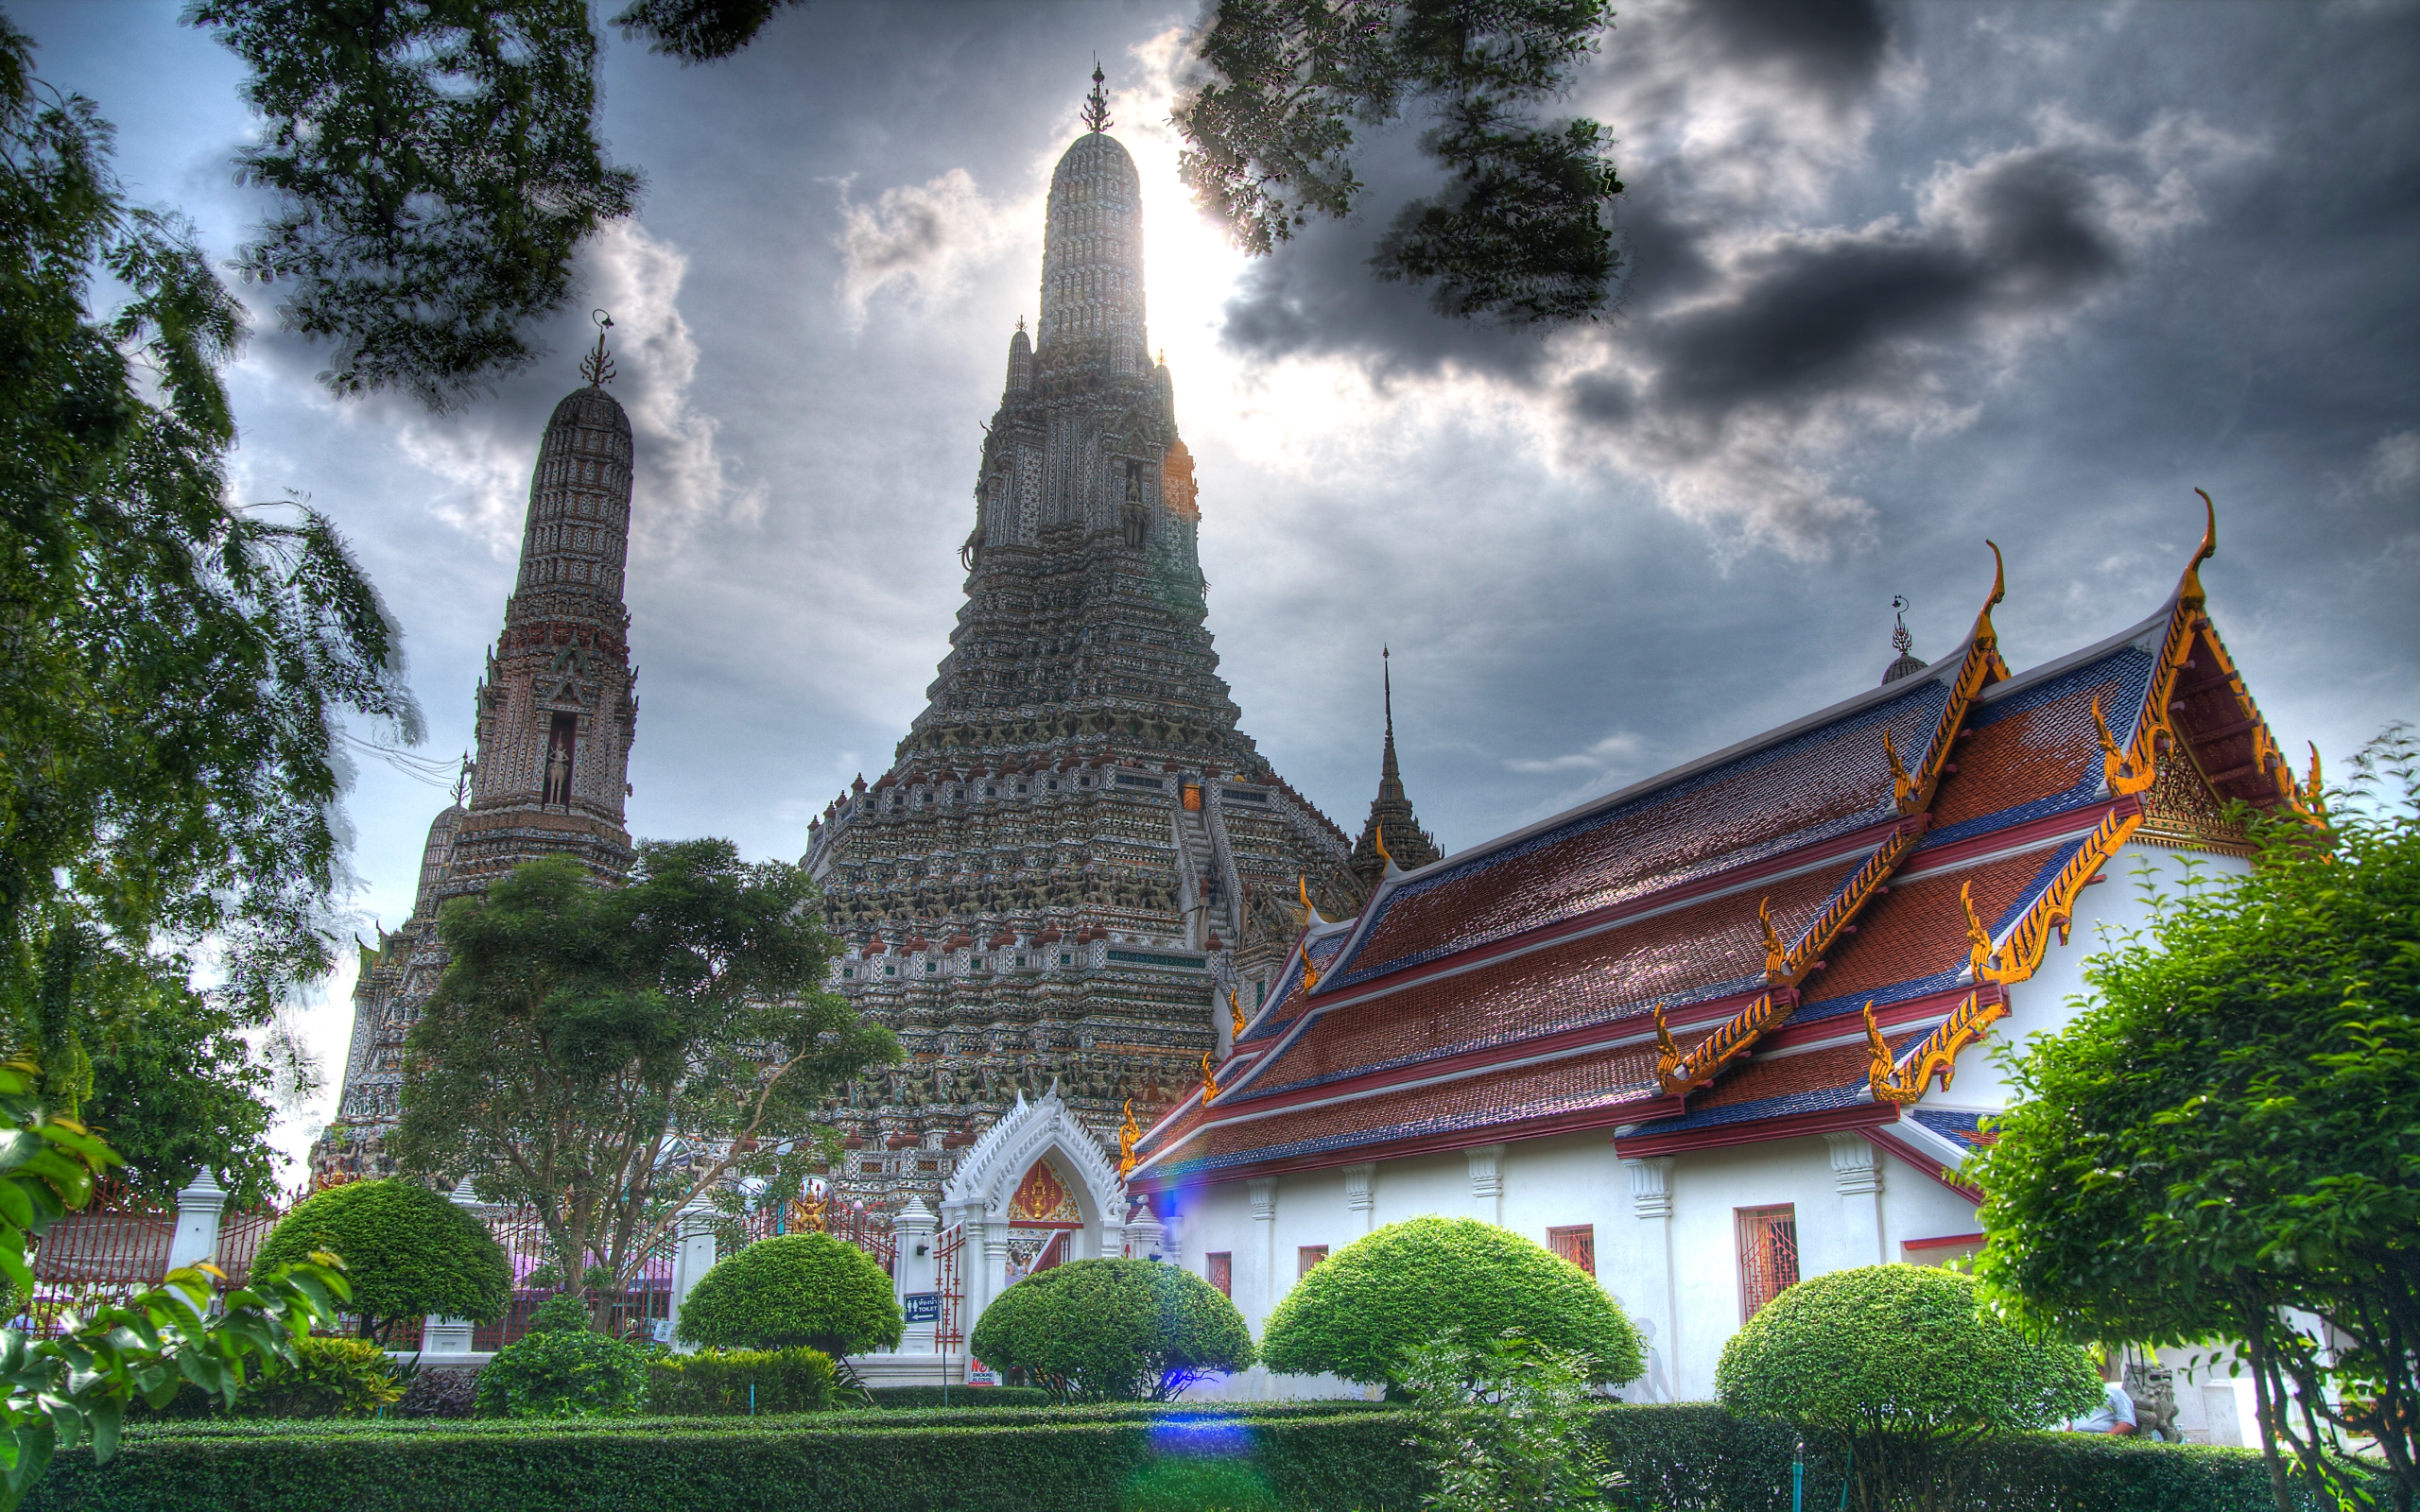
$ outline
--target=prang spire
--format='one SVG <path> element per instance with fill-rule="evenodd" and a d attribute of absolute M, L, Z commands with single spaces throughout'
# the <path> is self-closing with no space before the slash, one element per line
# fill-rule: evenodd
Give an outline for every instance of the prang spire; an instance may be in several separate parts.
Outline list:
<path fill-rule="evenodd" d="M 1082 120 L 1093 133 L 1101 133 L 1114 123 L 1108 112 L 1103 88 L 1105 77 L 1097 58 L 1092 77 L 1093 86 L 1082 112 Z"/>
<path fill-rule="evenodd" d="M 1390 859 L 1399 868 L 1411 871 L 1442 857 L 1431 834 L 1420 828 L 1401 779 L 1392 718 L 1391 649 L 1382 646 L 1382 683 L 1384 705 L 1384 735 L 1380 783 L 1366 824 L 1353 853 L 1351 867 L 1366 885 L 1374 886 L 1384 877 Z"/>

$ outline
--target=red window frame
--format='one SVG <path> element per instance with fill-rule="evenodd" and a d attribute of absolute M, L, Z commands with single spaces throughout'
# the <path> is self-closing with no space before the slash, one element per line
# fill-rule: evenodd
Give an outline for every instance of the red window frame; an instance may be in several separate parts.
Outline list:
<path fill-rule="evenodd" d="M 1595 1259 L 1594 1228 L 1592 1224 L 1548 1228 L 1547 1231 L 1548 1246 L 1553 1253 L 1593 1277 L 1597 1274 Z"/>
<path fill-rule="evenodd" d="M 1205 1280 L 1223 1296 L 1232 1297 L 1233 1268 L 1233 1252 L 1211 1252 L 1205 1255 Z"/>
<path fill-rule="evenodd" d="M 1737 1228 L 1742 1321 L 1746 1321 L 1800 1279 L 1798 1238 L 1795 1228 L 1794 1204 L 1735 1209 Z"/>

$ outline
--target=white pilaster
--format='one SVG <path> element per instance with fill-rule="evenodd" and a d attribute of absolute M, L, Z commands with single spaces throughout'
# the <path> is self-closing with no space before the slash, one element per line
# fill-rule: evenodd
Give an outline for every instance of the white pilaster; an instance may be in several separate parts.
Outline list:
<path fill-rule="evenodd" d="M 1845 1246 L 1854 1265 L 1884 1263 L 1880 1205 L 1882 1176 L 1876 1146 L 1859 1132 L 1832 1132 L 1824 1135 L 1841 1199 Z"/>
<path fill-rule="evenodd" d="M 933 1248 L 939 1220 L 918 1196 L 913 1196 L 894 1218 L 893 1230 L 896 1246 L 894 1268 L 894 1294 L 903 1299 L 911 1293 L 927 1293 L 937 1290 L 938 1259 Z M 935 1323 L 908 1323 L 898 1352 L 933 1352 L 937 1348 Z"/>
<path fill-rule="evenodd" d="M 1648 1342 L 1648 1383 L 1651 1398 L 1659 1387 L 1668 1400 L 1681 1388 L 1677 1374 L 1681 1345 L 1673 1230 L 1672 1156 L 1623 1160 L 1630 1176 L 1634 1217 L 1653 1226 L 1645 1247 L 1651 1257 L 1651 1273 L 1645 1287 L 1649 1306 L 1661 1339 L 1660 1351 L 1651 1338 Z M 1658 1364 L 1669 1361 L 1670 1380 L 1659 1381 Z"/>
<path fill-rule="evenodd" d="M 1253 1263 L 1259 1273 L 1253 1280 L 1253 1311 L 1246 1319 L 1257 1329 L 1269 1316 L 1279 1297 L 1274 1223 L 1277 1194 L 1277 1178 L 1260 1177 L 1248 1182 L 1254 1227 Z"/>
<path fill-rule="evenodd" d="M 1500 1166 L 1505 1145 L 1496 1143 L 1471 1148 L 1467 1152 L 1474 1216 L 1486 1223 L 1501 1225 L 1503 1185 Z"/>
<path fill-rule="evenodd" d="M 176 1225 L 166 1263 L 169 1270 L 208 1263 L 215 1257 L 227 1194 L 205 1166 L 189 1184 L 176 1194 Z"/>
<path fill-rule="evenodd" d="M 1358 1228 L 1364 1235 L 1374 1230 L 1374 1178 L 1376 1166 L 1374 1161 L 1347 1165 L 1344 1170 L 1348 1211 L 1357 1215 Z"/>

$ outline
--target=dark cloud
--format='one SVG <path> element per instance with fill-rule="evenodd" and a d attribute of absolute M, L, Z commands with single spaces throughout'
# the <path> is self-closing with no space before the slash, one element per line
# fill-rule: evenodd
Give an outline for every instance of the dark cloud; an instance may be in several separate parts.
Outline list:
<path fill-rule="evenodd" d="M 1677 26 L 1701 37 L 1716 54 L 1735 63 L 1748 66 L 1777 65 L 1838 108 L 1850 107 L 1873 88 L 1882 69 L 1891 36 L 1884 9 L 1870 0 L 1712 0 L 1688 7 Z"/>

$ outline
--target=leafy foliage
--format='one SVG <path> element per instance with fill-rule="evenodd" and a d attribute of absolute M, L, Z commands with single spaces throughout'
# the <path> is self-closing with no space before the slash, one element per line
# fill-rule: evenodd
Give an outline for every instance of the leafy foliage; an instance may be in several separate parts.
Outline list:
<path fill-rule="evenodd" d="M 626 886 L 599 889 L 568 856 L 533 861 L 442 910 L 439 927 L 452 962 L 409 1036 L 402 1119 L 389 1143 L 407 1174 L 470 1174 L 481 1196 L 539 1211 L 562 1275 L 605 1271 L 598 1292 L 626 1286 L 684 1206 L 749 1179 L 795 1189 L 834 1137 L 817 1118 L 824 1092 L 864 1068 L 896 1058 L 896 1040 L 821 987 L 835 942 L 805 906 L 815 888 L 801 868 L 782 863 L 744 864 L 727 840 L 640 844 L 637 866 Z M 711 1342 L 761 1346 L 775 1339 L 736 1336 Z"/>
<path fill-rule="evenodd" d="M 533 1310 L 525 1327 L 525 1333 L 564 1330 L 586 1330 L 592 1321 L 591 1309 L 579 1296 L 566 1292 L 559 1292 L 547 1297 Z"/>
<path fill-rule="evenodd" d="M 1725 1406 L 1742 1417 L 1777 1418 L 1848 1447 L 1858 1506 L 1870 1512 L 1904 1505 L 1944 1509 L 1955 1504 L 1975 1441 L 1987 1435 L 2043 1428 L 2090 1412 L 2103 1398 L 2088 1356 L 2073 1345 L 2032 1340 L 1979 1306 L 1974 1280 L 1943 1268 L 1883 1264 L 1833 1272 L 1791 1285 L 1729 1339 L 1717 1367 L 1717 1392 Z"/>
<path fill-rule="evenodd" d="M 905 1328 L 890 1277 L 864 1251 L 822 1233 L 804 1233 L 763 1239 L 717 1263 L 698 1282 L 683 1305 L 677 1332 L 683 1342 L 731 1349 L 785 1349 L 805 1346 L 835 1355 L 897 1347 Z"/>
<path fill-rule="evenodd" d="M 1272 1370 L 1289 1373 L 1333 1372 L 1349 1381 L 1374 1384 L 1393 1380 L 1406 1353 L 1445 1331 L 1479 1340 L 1517 1332 L 1539 1346 L 1587 1358 L 1592 1381 L 1634 1380 L 1643 1369 L 1638 1340 L 1619 1305 L 1590 1276 L 1517 1233 L 1473 1220 L 1426 1217 L 1388 1226 L 1339 1250 L 1302 1280 L 1270 1314 L 1264 1331 L 1263 1361 Z"/>
<path fill-rule="evenodd" d="M 2317 1495 L 2360 1497 L 2330 1445 L 2336 1430 L 2379 1441 L 2387 1499 L 2408 1510 L 2420 1489 L 2420 782 L 2410 739 L 2394 731 L 2365 751 L 2353 784 L 2330 795 L 2325 836 L 2294 818 L 2251 821 L 2262 849 L 2249 875 L 2148 891 L 2153 914 L 2147 933 L 2119 936 L 2086 964 L 2092 998 L 2060 1035 L 2034 1038 L 2009 1064 L 2017 1099 L 1976 1169 L 1988 1196 L 1980 1216 L 1991 1237 L 1978 1272 L 2036 1319 L 2077 1336 L 2187 1345 L 2218 1335 L 2245 1341 L 2270 1450 L 2283 1438 Z M 2284 1307 L 2323 1317 L 2341 1342 L 2333 1353 L 2282 1317 Z"/>
<path fill-rule="evenodd" d="M 350 1182 L 320 1192 L 295 1207 L 260 1246 L 255 1265 L 279 1265 L 324 1249 L 343 1257 L 353 1280 L 353 1302 L 362 1338 L 383 1341 L 402 1320 L 433 1314 L 486 1321 L 500 1317 L 510 1300 L 510 1263 L 485 1225 L 439 1193 L 406 1179 Z"/>
<path fill-rule="evenodd" d="M 833 1357 L 820 1350 L 802 1347 L 777 1350 L 706 1350 L 693 1355 L 667 1355 L 650 1362 L 647 1411 L 666 1416 L 717 1416 L 790 1414 L 825 1411 L 832 1406 L 836 1373 Z"/>
<path fill-rule="evenodd" d="M 530 1333 L 498 1350 L 478 1374 L 475 1409 L 480 1417 L 544 1418 L 628 1417 L 639 1411 L 648 1381 L 649 1351 L 640 1347 L 584 1330 L 559 1329 Z"/>
<path fill-rule="evenodd" d="M 1407 1439 L 1408 1414 L 1357 1401 L 1221 1404 L 1214 1419 L 1196 1407 L 1102 1406 L 933 1413 L 849 1413 L 768 1418 L 411 1421 L 169 1425 L 130 1435 L 125 1452 L 97 1470 L 81 1452 L 65 1456 L 33 1503 L 37 1512 L 306 1512 L 332 1507 L 386 1507 L 432 1495 L 432 1468 L 441 1466 L 444 1503 L 493 1512 L 625 1512 L 631 1507 L 726 1506 L 742 1486 L 746 1504 L 771 1512 L 927 1512 L 945 1485 L 960 1506 L 992 1509 L 1224 1506 L 1411 1512 L 1433 1483 Z M 1993 1512 L 2258 1512 L 2270 1503 L 2257 1453 L 2057 1434 L 1990 1439 L 1972 1485 Z M 1711 1404 L 1595 1407 L 1589 1415 L 1612 1459 L 1630 1478 L 1621 1503 L 1670 1512 L 1789 1512 L 1792 1430 L 1772 1420 L 1741 1421 Z M 1840 1480 L 1810 1466 L 1805 1506 L 1836 1506 Z M 1234 1502 L 1180 1500 L 1187 1490 L 1233 1494 Z M 1222 1462 L 1242 1473 L 1221 1476 L 1198 1471 Z"/>
<path fill-rule="evenodd" d="M 1145 1260 L 1098 1259 L 1064 1263 L 1022 1280 L 988 1305 L 969 1345 L 975 1355 L 997 1368 L 1020 1368 L 1063 1400 L 1171 1400 L 1186 1387 L 1210 1375 L 1248 1369 L 1256 1358 L 1249 1330 L 1230 1299 L 1184 1268 Z"/>
<path fill-rule="evenodd" d="M 1433 112 L 1437 125 L 1421 137 L 1422 149 L 1447 172 L 1443 190 L 1401 211 L 1371 261 L 1380 279 L 1428 284 L 1439 313 L 1524 326 L 1595 318 L 1607 307 L 1620 257 L 1602 214 L 1623 188 L 1607 154 L 1611 134 L 1592 120 L 1542 124 L 1530 112 L 1535 103 L 1563 94 L 1613 19 L 1604 0 L 1221 0 L 1197 43 L 1205 77 L 1173 113 L 1186 143 L 1179 169 L 1203 213 L 1223 224 L 1239 249 L 1264 256 L 1316 217 L 1347 217 L 1361 199 L 1356 128 L 1379 129 L 1418 109 Z"/>
<path fill-rule="evenodd" d="M 216 277 L 182 219 L 127 206 L 110 164 L 110 129 L 86 98 L 48 91 L 33 77 L 30 40 L 0 20 L 0 1024 L 43 1065 L 48 1104 L 65 1113 L 105 1090 L 101 1112 L 126 1125 L 132 1177 L 156 1193 L 211 1164 L 240 1194 L 256 1195 L 266 1167 L 257 1065 L 241 1057 L 233 1035 L 264 1025 L 285 991 L 327 971 L 341 829 L 338 722 L 352 712 L 411 740 L 419 734 L 393 628 L 328 520 L 309 509 L 230 509 L 224 460 L 236 433 L 219 371 L 246 336 L 242 309 Z M 187 952 L 207 942 L 223 985 L 205 997 L 190 988 Z M 112 312 L 89 307 L 93 277 L 104 273 L 128 298 Z"/>
<path fill-rule="evenodd" d="M 264 122 L 259 143 L 239 152 L 240 177 L 277 195 L 279 209 L 236 260 L 245 278 L 287 287 L 280 311 L 287 328 L 334 345 L 324 383 L 340 395 L 401 387 L 440 409 L 535 358 L 524 327 L 562 308 L 572 288 L 572 257 L 580 241 L 635 209 L 641 180 L 633 170 L 608 165 L 594 128 L 598 44 L 582 0 L 199 0 L 187 18 L 216 34 L 251 68 L 242 94 Z"/>
<path fill-rule="evenodd" d="M 394 1409 L 395 1416 L 406 1418 L 463 1419 L 475 1414 L 477 1370 L 441 1368 L 424 1366 L 413 1373 Z"/>
<path fill-rule="evenodd" d="M 137 1398 L 153 1409 L 169 1404 L 189 1383 L 232 1404 L 245 1385 L 250 1365 L 292 1366 L 313 1324 L 331 1320 L 349 1291 L 336 1257 L 320 1254 L 287 1268 L 261 1267 L 253 1284 L 214 1297 L 210 1275 L 188 1266 L 123 1302 L 101 1303 L 67 1315 L 58 1336 L 34 1341 L 13 1327 L 0 1330 L 0 1512 L 11 1512 L 42 1478 L 54 1454 L 89 1438 L 95 1463 L 114 1453 L 126 1409 Z M 52 1112 L 37 1098 L 41 1068 L 21 1058 L 0 1065 L 0 1270 L 9 1280 L 9 1312 L 13 1315 L 32 1295 L 28 1245 L 91 1198 L 95 1177 L 118 1162 L 110 1148 L 79 1125 Z"/>
<path fill-rule="evenodd" d="M 1401 1377 L 1415 1404 L 1413 1441 L 1437 1485 L 1422 1503 L 1435 1512 L 1493 1512 L 1516 1507 L 1543 1512 L 1577 1512 L 1607 1506 L 1603 1492 L 1623 1483 L 1591 1427 L 1588 1374 L 1592 1362 L 1574 1354 L 1533 1345 L 1517 1334 L 1475 1342 L 1446 1333 L 1406 1354 Z"/>
<path fill-rule="evenodd" d="M 296 1341 L 294 1362 L 245 1388 L 233 1410 L 244 1416 L 284 1419 L 327 1417 L 365 1417 L 400 1400 L 405 1391 L 391 1359 L 377 1344 L 358 1339 L 309 1337 Z"/>
<path fill-rule="evenodd" d="M 612 20 L 628 37 L 648 42 L 650 51 L 677 58 L 684 65 L 726 59 L 744 49 L 780 9 L 804 9 L 809 0 L 635 0 Z"/>

